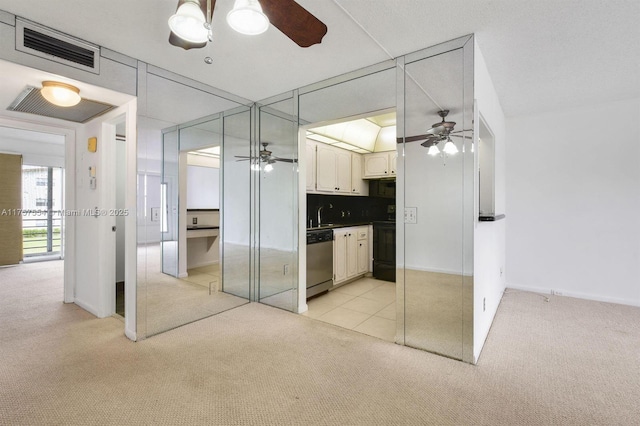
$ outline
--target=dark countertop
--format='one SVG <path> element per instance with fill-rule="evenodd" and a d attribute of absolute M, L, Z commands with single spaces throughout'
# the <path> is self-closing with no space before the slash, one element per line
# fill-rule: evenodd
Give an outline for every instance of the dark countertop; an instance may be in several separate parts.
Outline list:
<path fill-rule="evenodd" d="M 491 222 L 500 220 L 506 218 L 505 214 L 489 214 L 485 215 L 483 214 L 479 216 L 479 221 L 484 222 Z"/>
<path fill-rule="evenodd" d="M 348 227 L 367 226 L 372 224 L 374 222 L 368 221 L 366 222 L 361 222 L 341 224 L 333 223 L 323 225 L 319 227 L 315 227 L 307 228 L 307 231 L 322 230 L 331 229 L 335 229 L 339 228 Z"/>
<path fill-rule="evenodd" d="M 207 225 L 189 225 L 191 226 L 187 226 L 187 230 L 200 230 L 215 229 L 219 229 L 219 226 Z"/>

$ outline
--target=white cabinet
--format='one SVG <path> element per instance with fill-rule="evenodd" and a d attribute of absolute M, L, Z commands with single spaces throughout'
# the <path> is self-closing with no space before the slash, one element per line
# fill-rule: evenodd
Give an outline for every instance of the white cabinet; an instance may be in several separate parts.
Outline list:
<path fill-rule="evenodd" d="M 338 284 L 355 277 L 366 274 L 369 270 L 369 254 L 368 227 L 364 226 L 362 227 L 354 227 L 342 228 L 334 230 L 334 285 Z"/>
<path fill-rule="evenodd" d="M 334 244 L 333 248 L 334 252 L 334 263 L 333 267 L 334 271 L 334 285 L 347 279 L 347 231 L 341 230 L 334 230 Z"/>
<path fill-rule="evenodd" d="M 364 165 L 363 176 L 365 179 L 370 178 L 380 178 L 396 176 L 397 151 L 389 151 L 385 152 L 380 152 L 363 155 L 364 161 Z"/>
<path fill-rule="evenodd" d="M 306 187 L 307 191 L 315 191 L 316 187 L 316 145 L 314 142 L 307 140 L 306 145 Z"/>
<path fill-rule="evenodd" d="M 352 171 L 351 173 L 352 160 L 350 152 L 339 149 L 340 150 L 336 150 L 336 187 L 335 192 L 340 193 L 351 193 L 351 185 Z"/>
<path fill-rule="evenodd" d="M 351 162 L 351 168 L 352 174 L 351 179 L 352 195 L 365 195 L 365 196 L 369 194 L 369 189 L 368 185 L 362 178 L 362 173 L 363 155 L 356 153 L 352 153 Z"/>
<path fill-rule="evenodd" d="M 321 144 L 317 144 L 316 155 L 316 190 L 322 192 L 335 192 L 337 187 L 336 183 L 337 163 L 335 149 L 327 145 Z"/>
<path fill-rule="evenodd" d="M 369 272 L 369 266 L 370 262 L 369 255 L 368 230 L 368 227 L 362 227 L 358 228 L 357 235 L 357 268 L 356 275 L 364 274 Z"/>
<path fill-rule="evenodd" d="M 316 155 L 316 185 L 315 189 L 319 192 L 344 193 L 347 194 L 352 192 L 351 183 L 352 174 L 351 167 L 352 163 L 351 152 L 333 147 L 323 144 L 317 144 Z"/>
<path fill-rule="evenodd" d="M 368 184 L 364 183 L 362 176 L 362 155 L 321 143 L 307 140 L 306 151 L 306 192 L 312 192 L 359 195 L 368 195 Z"/>

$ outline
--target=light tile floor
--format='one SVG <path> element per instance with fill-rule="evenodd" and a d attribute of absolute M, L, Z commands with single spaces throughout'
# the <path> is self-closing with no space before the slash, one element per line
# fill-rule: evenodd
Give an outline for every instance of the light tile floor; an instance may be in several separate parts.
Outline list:
<path fill-rule="evenodd" d="M 394 343 L 396 330 L 395 283 L 371 278 L 363 278 L 335 289 L 323 295 L 308 300 L 308 311 L 302 314 L 309 317 L 345 328 L 350 329 Z"/>

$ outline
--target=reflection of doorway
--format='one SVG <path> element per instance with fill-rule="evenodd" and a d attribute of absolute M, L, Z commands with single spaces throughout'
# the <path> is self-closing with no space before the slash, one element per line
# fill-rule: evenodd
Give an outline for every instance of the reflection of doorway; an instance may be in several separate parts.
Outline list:
<path fill-rule="evenodd" d="M 116 223 L 115 227 L 116 237 L 115 254 L 116 260 L 115 283 L 116 300 L 115 313 L 121 316 L 125 317 L 125 221 L 126 201 L 125 197 L 126 177 L 126 141 L 124 123 L 120 126 L 116 126 L 116 136 L 115 140 L 116 154 L 115 168 L 114 170 L 116 183 L 115 188 L 115 217 Z"/>

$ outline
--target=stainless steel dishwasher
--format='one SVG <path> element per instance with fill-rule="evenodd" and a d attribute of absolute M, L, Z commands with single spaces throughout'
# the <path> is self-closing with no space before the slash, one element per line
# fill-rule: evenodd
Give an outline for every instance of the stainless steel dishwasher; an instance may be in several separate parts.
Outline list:
<path fill-rule="evenodd" d="M 333 230 L 311 230 L 307 231 L 306 261 L 307 293 L 306 297 L 308 298 L 329 290 L 333 285 Z"/>

